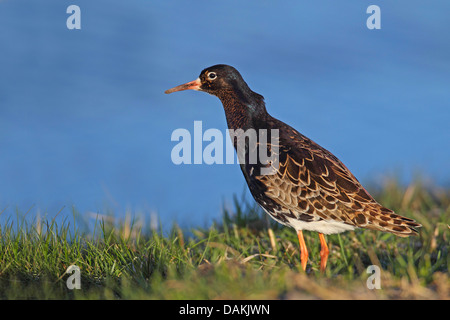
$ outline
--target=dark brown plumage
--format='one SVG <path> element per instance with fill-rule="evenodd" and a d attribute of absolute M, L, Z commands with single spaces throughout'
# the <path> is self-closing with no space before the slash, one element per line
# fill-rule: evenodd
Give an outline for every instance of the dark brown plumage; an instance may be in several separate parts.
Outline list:
<path fill-rule="evenodd" d="M 337 157 L 288 125 L 274 118 L 267 113 L 263 97 L 250 89 L 236 69 L 226 65 L 217 65 L 203 70 L 198 79 L 166 91 L 166 93 L 189 89 L 204 91 L 218 97 L 223 104 L 229 129 L 254 129 L 258 132 L 265 128 L 270 135 L 271 129 L 278 130 L 279 136 L 275 143 L 278 148 L 278 163 L 261 162 L 251 163 L 248 158 L 250 153 L 260 148 L 269 153 L 275 149 L 271 143 L 262 143 L 259 139 L 255 145 L 246 142 L 242 156 L 245 160 L 240 166 L 252 195 L 259 205 L 275 220 L 296 230 L 298 234 L 301 250 L 302 265 L 305 270 L 308 256 L 302 231 L 307 230 L 319 232 L 322 247 L 321 256 L 321 269 L 324 271 L 327 259 L 328 250 L 323 234 L 337 233 L 358 228 L 364 228 L 394 233 L 395 235 L 403 237 L 417 234 L 416 228 L 422 226 L 413 220 L 399 215 L 379 204 L 363 187 L 355 177 Z M 261 175 L 261 169 L 273 166 L 273 174 Z M 233 143 L 236 149 L 238 139 L 243 137 L 233 137 Z"/>

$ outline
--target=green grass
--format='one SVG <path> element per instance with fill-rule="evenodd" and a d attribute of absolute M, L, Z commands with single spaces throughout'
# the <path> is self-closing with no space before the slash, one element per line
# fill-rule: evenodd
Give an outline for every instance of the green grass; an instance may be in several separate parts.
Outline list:
<path fill-rule="evenodd" d="M 252 204 L 236 200 L 234 213 L 224 210 L 222 221 L 215 221 L 210 228 L 183 230 L 176 226 L 167 234 L 157 231 L 147 230 L 136 223 L 125 221 L 98 220 L 92 230 L 84 232 L 74 209 L 74 218 L 58 222 L 54 219 L 34 219 L 31 223 L 24 218 L 6 220 L 0 224 L 0 299 L 240 299 L 450 299 L 450 283 L 448 275 L 448 256 L 450 209 L 450 190 L 415 183 L 405 188 L 395 183 L 390 183 L 376 191 L 372 191 L 380 202 L 401 214 L 415 219 L 423 225 L 419 237 L 399 238 L 391 234 L 362 230 L 327 237 L 330 249 L 327 272 L 323 275 L 319 271 L 319 240 L 316 233 L 305 232 L 305 239 L 311 256 L 306 273 L 300 269 L 297 237 L 294 231 L 273 222 Z M 374 264 L 381 267 L 381 290 L 368 290 L 366 283 L 368 276 L 367 267 Z M 81 270 L 81 290 L 69 290 L 66 285 L 69 275 L 64 272 L 73 263 Z"/>

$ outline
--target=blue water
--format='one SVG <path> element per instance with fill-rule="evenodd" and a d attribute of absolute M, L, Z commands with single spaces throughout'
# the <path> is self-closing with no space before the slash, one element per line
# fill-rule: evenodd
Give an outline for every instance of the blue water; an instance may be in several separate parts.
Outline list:
<path fill-rule="evenodd" d="M 378 3 L 381 9 L 381 30 L 368 30 L 366 8 L 378 1 L 290 1 L 276 4 L 272 1 L 112 1 L 11 0 L 0 2 L 0 212 L 5 208 L 4 216 L 18 211 L 25 212 L 32 206 L 29 215 L 54 215 L 65 205 L 62 215 L 69 214 L 72 205 L 82 213 L 103 213 L 108 207 L 121 216 L 128 210 L 147 219 L 151 212 L 156 212 L 164 223 L 176 221 L 181 225 L 205 224 L 220 217 L 222 206 L 231 204 L 233 194 L 241 195 L 246 188 L 238 165 L 173 165 L 170 156 L 174 143 L 170 139 L 172 131 L 178 128 L 193 130 L 194 120 L 202 120 L 204 128 L 226 129 L 224 113 L 217 98 L 196 91 L 164 95 L 164 90 L 196 78 L 203 68 L 220 62 L 236 66 L 253 90 L 265 96 L 268 110 L 274 116 L 288 123 L 337 155 L 361 181 L 379 181 L 393 174 L 408 182 L 420 171 L 440 184 L 450 183 L 450 18 L 450 2 L 405 0 Z M 68 30 L 66 7 L 76 3 L 81 9 L 81 30 Z"/>

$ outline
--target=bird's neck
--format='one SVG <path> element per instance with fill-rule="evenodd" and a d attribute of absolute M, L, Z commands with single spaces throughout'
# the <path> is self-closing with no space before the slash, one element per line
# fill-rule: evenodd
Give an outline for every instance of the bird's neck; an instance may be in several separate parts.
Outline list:
<path fill-rule="evenodd" d="M 241 129 L 246 130 L 254 127 L 255 120 L 264 118 L 267 114 L 264 102 L 264 98 L 260 95 L 251 91 L 244 94 L 241 92 L 233 91 L 222 92 L 216 96 L 218 96 L 222 103 L 225 111 L 228 127 L 230 129 Z"/>

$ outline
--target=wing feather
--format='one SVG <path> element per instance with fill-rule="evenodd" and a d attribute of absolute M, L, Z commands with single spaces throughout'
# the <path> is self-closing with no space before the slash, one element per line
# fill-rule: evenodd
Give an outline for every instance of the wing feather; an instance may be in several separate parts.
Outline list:
<path fill-rule="evenodd" d="M 254 177 L 264 185 L 264 194 L 276 206 L 277 218 L 282 220 L 282 215 L 286 213 L 290 216 L 305 221 L 330 220 L 339 221 L 354 226 L 392 232 L 403 237 L 418 232 L 413 228 L 421 225 L 412 220 L 405 218 L 382 206 L 368 193 L 356 178 L 340 160 L 328 151 L 309 139 L 292 129 L 288 136 L 281 131 L 280 135 L 279 166 L 273 175 L 265 175 Z"/>

